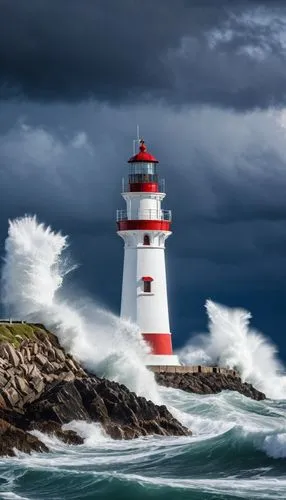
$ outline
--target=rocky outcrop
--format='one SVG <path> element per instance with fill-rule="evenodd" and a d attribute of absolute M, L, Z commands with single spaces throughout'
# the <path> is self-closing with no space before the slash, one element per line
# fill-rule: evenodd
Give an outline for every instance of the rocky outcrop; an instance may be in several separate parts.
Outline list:
<path fill-rule="evenodd" d="M 1 339 L 1 323 L 0 326 L 0 418 L 3 423 L 2 443 L 0 454 L 13 454 L 15 448 L 28 452 L 35 451 L 47 451 L 46 446 L 28 432 L 35 429 L 56 436 L 66 442 L 73 444 L 80 444 L 84 441 L 75 432 L 62 429 L 62 425 L 73 420 L 82 420 L 99 422 L 107 434 L 116 439 L 129 439 L 150 434 L 165 435 L 189 435 L 190 431 L 179 423 L 170 413 L 165 406 L 159 406 L 131 392 L 124 386 L 86 373 L 75 359 L 64 351 L 60 345 L 56 336 L 50 333 L 41 325 L 18 324 L 16 338 L 10 338 L 12 328 L 9 324 L 5 325 L 4 333 Z M 11 437 L 15 434 L 14 441 Z"/>
<path fill-rule="evenodd" d="M 36 437 L 12 425 L 4 420 L 0 419 L 0 456 L 15 456 L 15 449 L 27 453 L 48 451 L 48 448 Z"/>
<path fill-rule="evenodd" d="M 95 377 L 80 379 L 69 382 L 61 382 L 53 384 L 38 400 L 26 407 L 25 416 L 31 423 L 31 428 L 35 427 L 35 423 L 50 421 L 60 424 L 64 424 L 74 420 L 82 420 L 99 422 L 108 434 L 115 439 L 130 439 L 150 434 L 183 436 L 191 433 L 172 416 L 165 406 L 158 406 L 142 397 L 138 397 L 124 386 L 104 379 Z"/>
<path fill-rule="evenodd" d="M 193 393 L 200 394 L 215 394 L 225 390 L 232 390 L 240 393 L 255 400 L 263 400 L 267 397 L 263 393 L 255 389 L 251 384 L 242 382 L 241 378 L 236 376 L 226 375 L 219 373 L 161 373 L 155 373 L 156 381 L 161 385 L 171 387 Z"/>
<path fill-rule="evenodd" d="M 0 407 L 9 407 L 17 410 L 34 401 L 40 396 L 45 389 L 47 385 L 55 381 L 71 381 L 87 375 L 77 361 L 63 351 L 56 336 L 49 332 L 41 325 L 29 325 L 23 324 L 24 330 L 33 326 L 33 335 L 27 338 L 24 334 L 21 342 L 19 333 L 17 335 L 17 347 L 7 341 L 5 336 L 0 345 Z M 17 331 L 20 332 L 22 325 L 17 325 Z"/>

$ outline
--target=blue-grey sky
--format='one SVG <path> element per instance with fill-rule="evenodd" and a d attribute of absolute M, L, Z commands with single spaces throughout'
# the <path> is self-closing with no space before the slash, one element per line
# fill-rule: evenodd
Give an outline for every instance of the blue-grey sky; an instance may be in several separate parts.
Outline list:
<path fill-rule="evenodd" d="M 232 306 L 242 306 L 253 312 L 253 324 L 278 343 L 282 356 L 286 359 L 284 332 L 286 328 L 286 196 L 286 5 L 281 1 L 155 0 L 4 0 L 0 0 L 0 172 L 1 191 L 0 236 L 2 253 L 8 218 L 35 212 L 40 219 L 70 235 L 70 250 L 75 260 L 81 264 L 70 281 L 116 312 L 119 308 L 123 253 L 122 242 L 116 235 L 115 210 L 124 206 L 120 197 L 121 177 L 126 174 L 137 122 L 151 152 L 160 160 L 160 173 L 166 180 L 167 195 L 164 207 L 172 209 L 174 215 L 173 236 L 166 242 L 171 320 L 175 346 L 182 345 L 191 334 L 206 329 L 204 303 L 207 298 Z"/>

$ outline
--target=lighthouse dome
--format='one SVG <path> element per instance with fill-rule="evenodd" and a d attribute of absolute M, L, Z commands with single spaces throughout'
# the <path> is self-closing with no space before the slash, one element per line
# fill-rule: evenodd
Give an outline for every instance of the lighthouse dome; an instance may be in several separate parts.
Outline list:
<path fill-rule="evenodd" d="M 159 162 L 152 154 L 147 151 L 147 148 L 145 143 L 143 139 L 140 142 L 139 152 L 128 160 L 128 163 L 137 163 L 141 162 L 148 163 L 159 163 Z"/>

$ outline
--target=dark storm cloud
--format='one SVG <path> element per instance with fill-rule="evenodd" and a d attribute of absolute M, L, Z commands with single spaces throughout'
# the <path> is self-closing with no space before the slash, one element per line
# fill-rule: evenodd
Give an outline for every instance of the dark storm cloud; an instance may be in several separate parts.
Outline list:
<path fill-rule="evenodd" d="M 197 1 L 145 0 L 103 1 L 93 0 L 0 0 L 0 69 L 1 95 L 3 99 L 19 96 L 36 100 L 51 100 L 74 101 L 92 98 L 117 104 L 141 100 L 161 99 L 173 104 L 198 103 L 209 103 L 241 109 L 284 104 L 286 79 L 285 50 L 281 37 L 283 33 L 286 10 L 281 2 L 236 1 Z"/>

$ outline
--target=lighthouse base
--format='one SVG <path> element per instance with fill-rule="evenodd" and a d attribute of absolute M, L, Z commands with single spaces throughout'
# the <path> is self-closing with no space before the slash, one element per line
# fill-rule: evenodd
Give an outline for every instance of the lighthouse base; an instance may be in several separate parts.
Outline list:
<path fill-rule="evenodd" d="M 181 364 L 179 360 L 177 355 L 149 355 L 147 359 L 147 361 L 146 365 L 149 366 L 171 366 L 180 366 Z"/>

